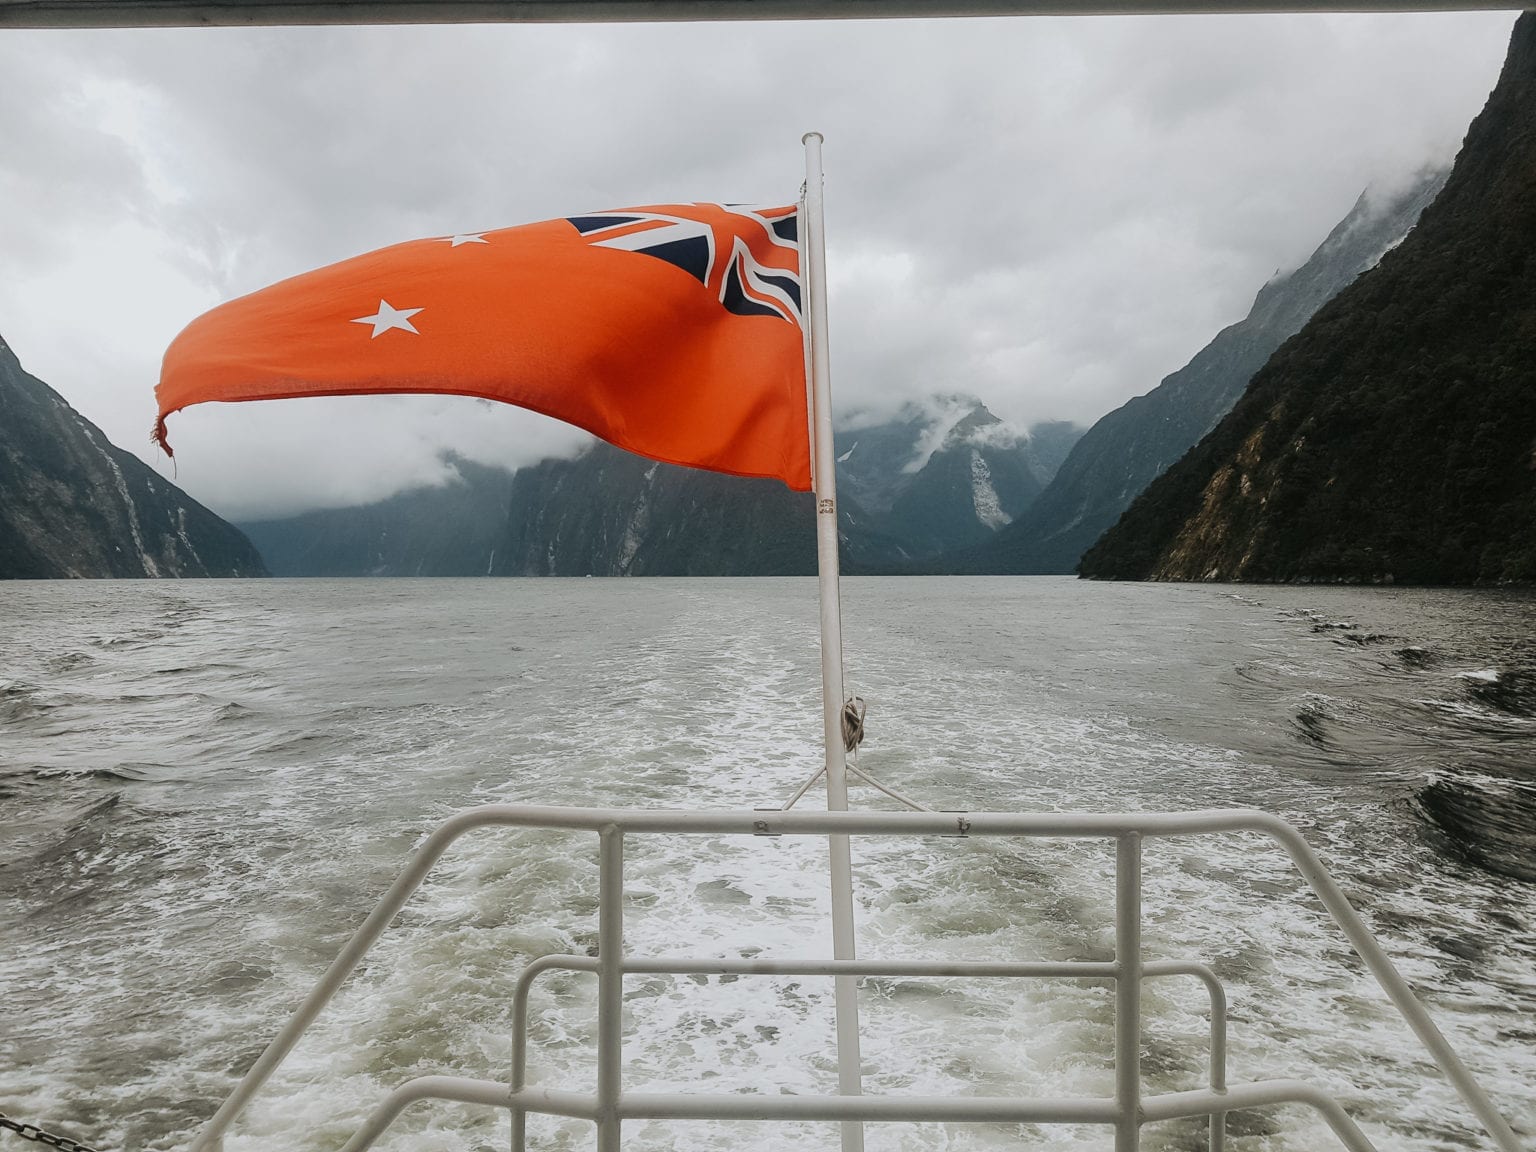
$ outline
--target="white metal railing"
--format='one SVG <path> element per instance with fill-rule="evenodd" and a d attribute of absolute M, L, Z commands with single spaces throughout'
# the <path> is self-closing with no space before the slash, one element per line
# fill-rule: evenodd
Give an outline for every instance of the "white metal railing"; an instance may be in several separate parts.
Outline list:
<path fill-rule="evenodd" d="M 966 962 L 781 961 L 626 957 L 622 963 L 623 974 L 712 975 L 966 977 L 1052 978 L 1113 980 L 1117 971 L 1115 963 L 1071 962 Z M 513 1002 L 513 1055 L 511 1089 L 514 1098 L 526 1088 L 528 1001 L 533 982 L 543 972 L 555 970 L 598 973 L 601 964 L 597 957 L 545 954 L 526 965 L 516 983 Z M 1206 986 L 1210 1001 L 1211 1030 L 1209 1072 L 1210 1090 L 1218 1095 L 1226 1090 L 1226 996 L 1215 974 L 1205 964 L 1155 960 L 1142 966 L 1142 977 L 1194 976 Z M 512 1151 L 525 1152 L 525 1120 L 530 1109 L 512 1102 Z M 1225 1144 L 1225 1112 L 1211 1113 L 1209 1152 L 1223 1152 Z M 365 1149 L 372 1138 L 359 1136 L 346 1146 L 348 1151 Z"/>
<path fill-rule="evenodd" d="M 1248 831 L 1266 834 L 1283 847 L 1388 996 L 1502 1152 L 1523 1152 L 1515 1134 L 1450 1046 L 1301 835 L 1277 816 L 1249 810 L 1104 815 L 898 812 L 691 812 L 492 805 L 469 810 L 448 820 L 421 844 L 391 888 L 333 961 L 313 990 L 194 1141 L 190 1152 L 220 1152 L 224 1132 L 275 1069 L 451 844 L 472 829 L 495 826 L 582 830 L 598 834 L 600 883 L 597 956 L 547 956 L 527 964 L 514 991 L 514 1065 L 510 1084 L 437 1075 L 413 1079 L 392 1092 L 342 1150 L 360 1152 L 373 1144 L 403 1110 L 418 1100 L 436 1098 L 508 1108 L 513 1118 L 513 1149 L 523 1149 L 526 1115 L 533 1112 L 588 1119 L 596 1123 L 599 1152 L 618 1152 L 623 1122 L 642 1119 L 1064 1123 L 1105 1125 L 1114 1128 L 1116 1152 L 1137 1152 L 1143 1123 L 1208 1116 L 1213 1152 L 1222 1152 L 1225 1113 L 1289 1103 L 1305 1104 L 1318 1112 L 1350 1152 L 1374 1152 L 1374 1147 L 1331 1095 L 1294 1079 L 1226 1084 L 1226 1010 L 1223 989 L 1207 967 L 1191 962 L 1144 960 L 1141 945 L 1141 851 L 1143 838 Z M 774 836 L 973 836 L 1110 839 L 1116 844 L 1115 957 L 1111 962 L 1018 963 L 957 961 L 751 960 L 627 957 L 623 947 L 624 844 L 626 836 L 655 833 Z M 1057 978 L 1110 980 L 1115 986 L 1114 1095 L 1102 1098 L 931 1097 L 641 1093 L 623 1091 L 623 977 L 638 973 L 767 975 Z M 540 973 L 556 968 L 594 973 L 597 978 L 597 1080 L 595 1093 L 577 1093 L 526 1085 L 526 1034 L 528 989 Z M 1210 1084 L 1204 1089 L 1144 1096 L 1141 1083 L 1141 982 L 1145 977 L 1195 975 L 1211 993 Z"/>

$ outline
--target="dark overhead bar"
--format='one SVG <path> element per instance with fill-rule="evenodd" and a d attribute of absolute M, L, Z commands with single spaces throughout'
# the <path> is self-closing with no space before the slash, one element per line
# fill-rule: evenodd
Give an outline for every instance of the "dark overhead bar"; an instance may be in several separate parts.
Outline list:
<path fill-rule="evenodd" d="M 975 0 L 947 3 L 943 0 L 286 0 L 0 0 L 0 28 L 97 28 L 298 25 L 726 21 L 1064 15 L 1262 13 L 1326 11 L 1371 12 L 1518 10 L 1531 0 L 1223 0 Z"/>

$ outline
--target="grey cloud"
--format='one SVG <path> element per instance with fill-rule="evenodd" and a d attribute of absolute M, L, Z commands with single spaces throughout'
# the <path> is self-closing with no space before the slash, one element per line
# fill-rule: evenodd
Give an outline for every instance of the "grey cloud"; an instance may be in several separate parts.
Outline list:
<path fill-rule="evenodd" d="M 147 179 L 135 150 L 108 126 L 117 86 L 111 76 L 83 74 L 55 53 L 31 51 L 25 42 L 0 37 L 0 75 L 5 75 L 8 98 L 0 118 L 0 267 L 14 279 L 65 256 L 75 235 L 71 223 L 108 221 L 142 214 L 152 202 L 146 187 Z"/>

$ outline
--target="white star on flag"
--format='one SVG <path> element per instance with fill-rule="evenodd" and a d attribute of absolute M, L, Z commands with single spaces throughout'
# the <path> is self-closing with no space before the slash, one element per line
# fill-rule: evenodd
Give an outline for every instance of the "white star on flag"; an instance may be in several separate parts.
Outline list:
<path fill-rule="evenodd" d="M 457 234 L 442 238 L 438 242 L 449 242 L 453 248 L 469 243 L 488 244 L 489 242 L 483 238 L 483 234 Z"/>
<path fill-rule="evenodd" d="M 393 308 L 387 301 L 380 299 L 378 312 L 374 315 L 353 319 L 353 323 L 373 324 L 372 338 L 376 338 L 384 332 L 396 328 L 416 334 L 420 334 L 410 321 L 411 317 L 423 310 L 422 308 L 399 309 Z"/>

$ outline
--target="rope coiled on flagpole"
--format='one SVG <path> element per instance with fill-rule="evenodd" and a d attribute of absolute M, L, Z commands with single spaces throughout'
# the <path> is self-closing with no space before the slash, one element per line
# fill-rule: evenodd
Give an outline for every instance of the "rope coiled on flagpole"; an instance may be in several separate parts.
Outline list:
<path fill-rule="evenodd" d="M 867 708 L 863 698 L 855 695 L 847 698 L 843 707 L 841 721 L 845 751 L 856 754 L 858 746 L 862 743 L 865 733 L 864 725 Z"/>

